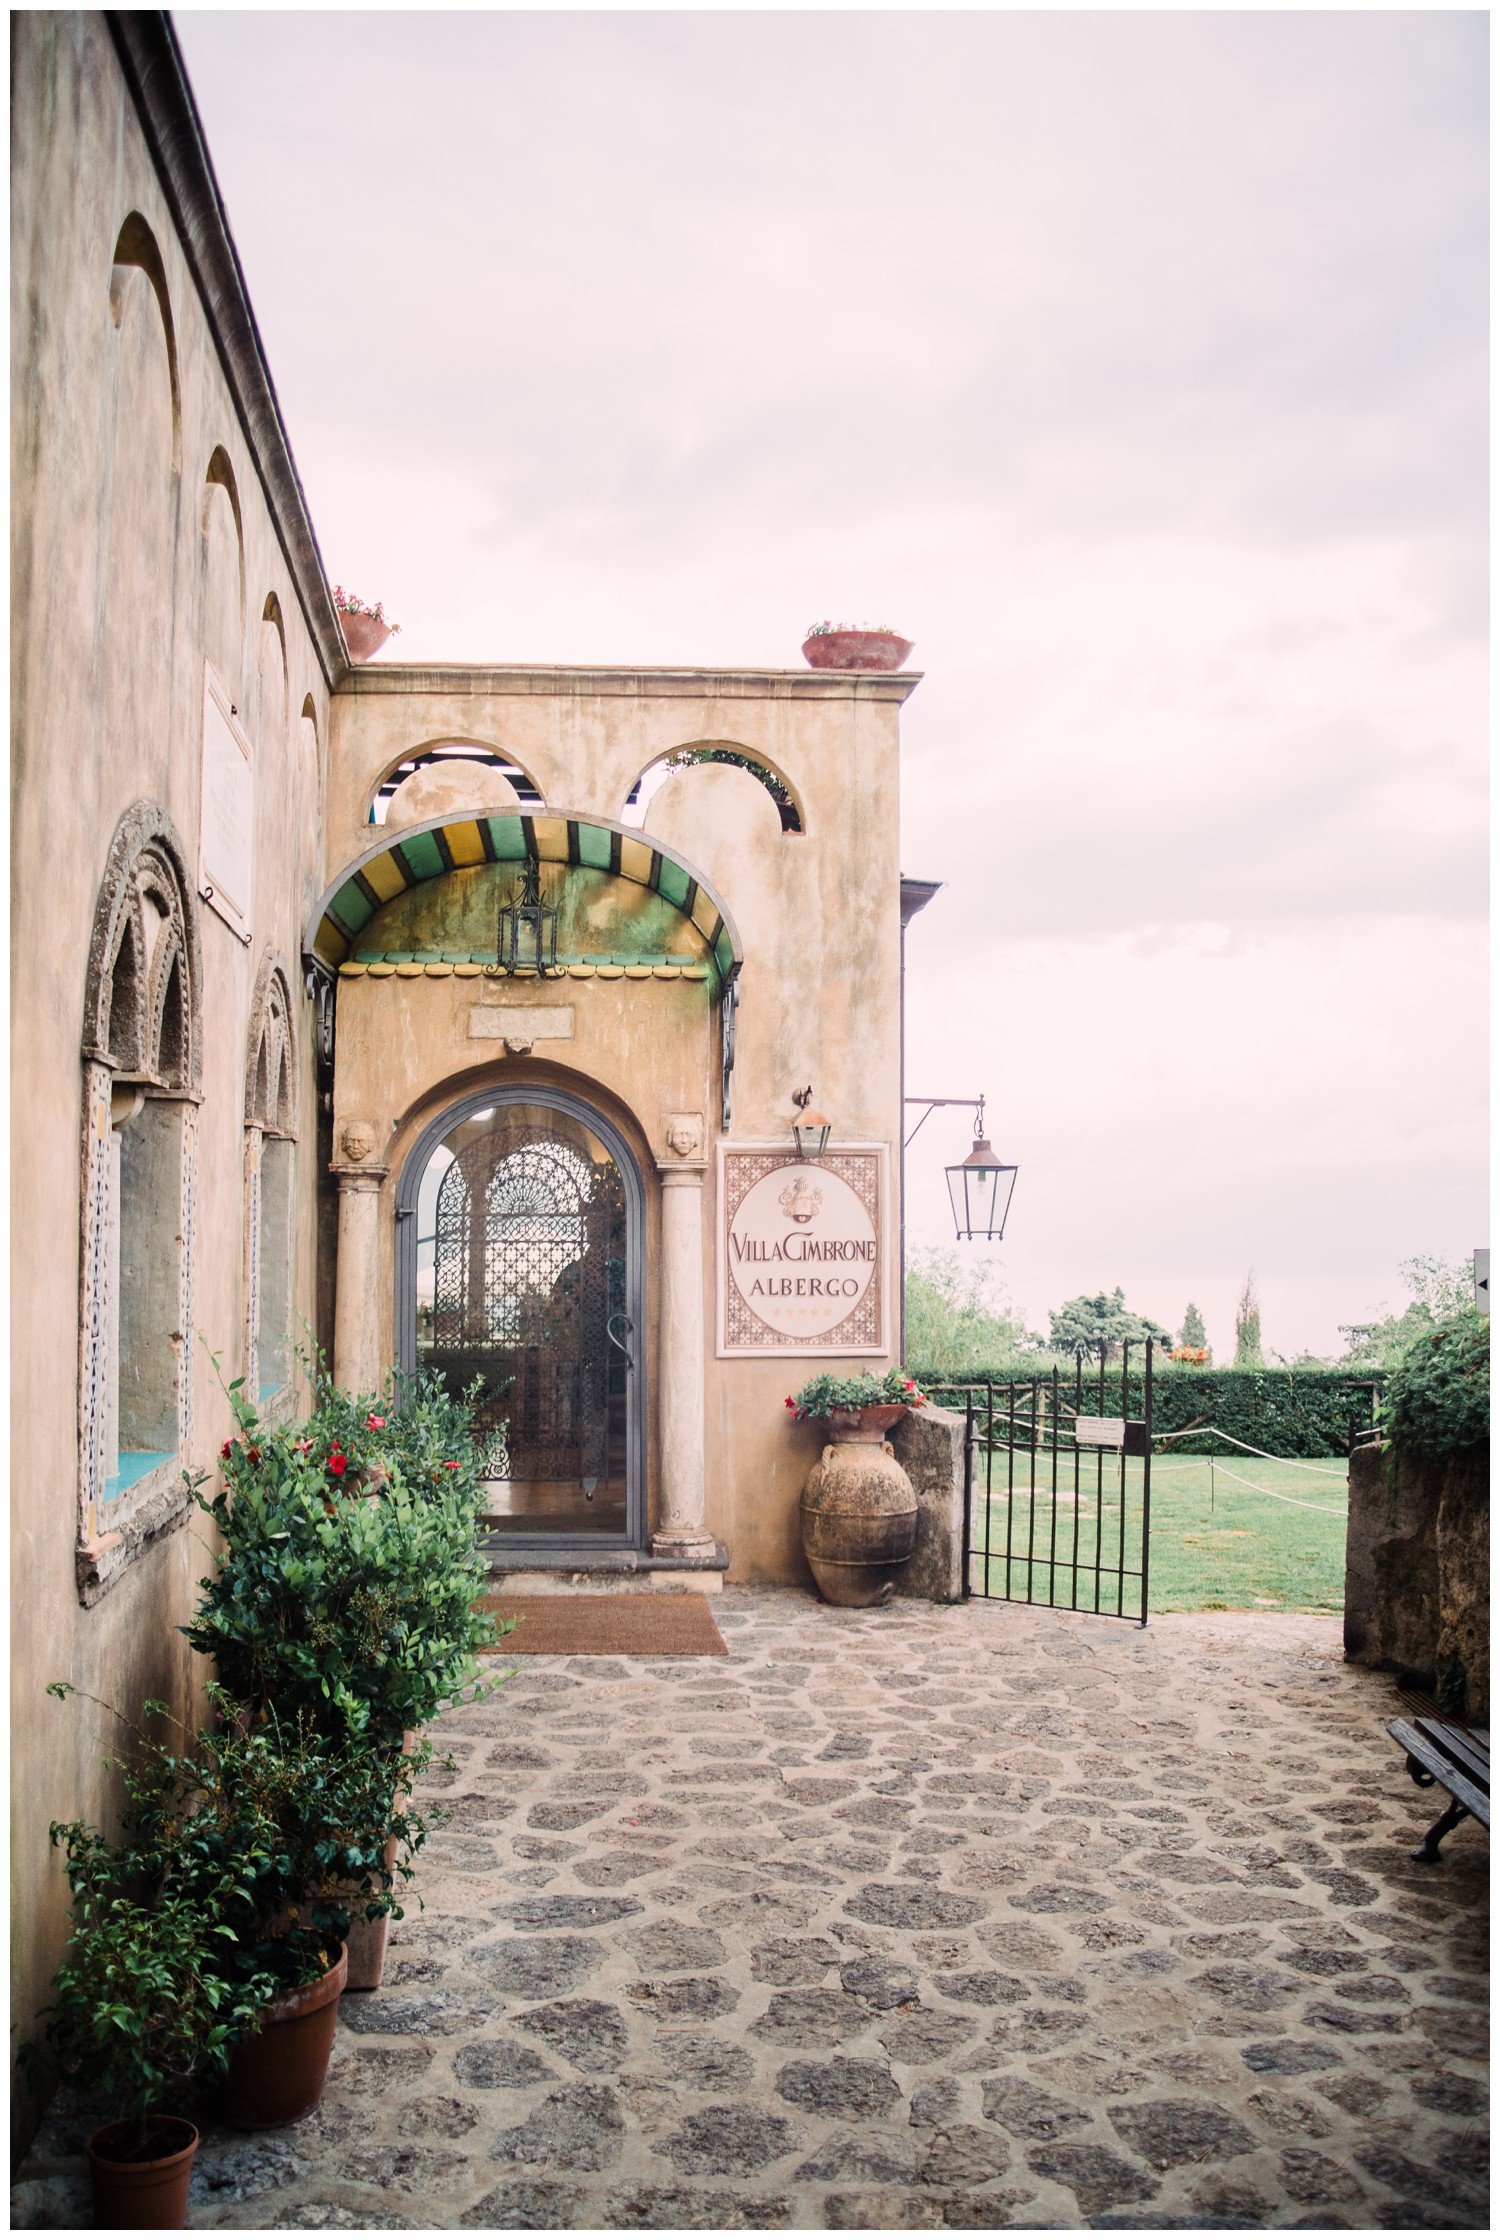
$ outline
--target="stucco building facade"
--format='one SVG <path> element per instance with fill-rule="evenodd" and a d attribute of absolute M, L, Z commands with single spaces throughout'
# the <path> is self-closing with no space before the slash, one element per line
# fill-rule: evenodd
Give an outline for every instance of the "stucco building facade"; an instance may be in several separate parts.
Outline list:
<path fill-rule="evenodd" d="M 13 909 L 12 1430 L 15 2025 L 29 2029 L 63 1945 L 67 1898 L 47 1823 L 111 1813 L 108 1717 L 42 1692 L 57 1677 L 131 1712 L 148 1695 L 187 1705 L 195 1684 L 182 1635 L 201 1567 L 187 1480 L 215 1469 L 237 1377 L 276 1415 L 306 1392 L 296 1348 L 315 1338 L 354 1387 L 424 1364 L 480 1389 L 496 1568 L 512 1576 L 805 1582 L 796 1506 L 816 1441 L 787 1418 L 783 1396 L 819 1367 L 884 1367 L 898 1352 L 900 1053 L 899 715 L 914 675 L 350 663 L 176 46 L 164 16 L 30 13 L 13 19 Z M 804 1160 L 790 1133 L 806 1089 L 830 1127 L 823 1156 Z"/>

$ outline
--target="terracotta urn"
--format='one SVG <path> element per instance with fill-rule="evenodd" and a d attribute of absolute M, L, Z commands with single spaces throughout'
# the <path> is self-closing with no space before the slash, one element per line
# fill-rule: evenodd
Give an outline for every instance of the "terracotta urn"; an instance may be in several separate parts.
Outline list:
<path fill-rule="evenodd" d="M 853 1608 L 880 1606 L 893 1597 L 897 1575 L 914 1550 L 918 1504 L 911 1482 L 895 1458 L 886 1434 L 906 1410 L 898 1404 L 832 1412 L 825 1420 L 829 1441 L 809 1476 L 801 1499 L 801 1526 L 804 1551 L 822 1597 L 834 1605 Z"/>
<path fill-rule="evenodd" d="M 351 660 L 357 663 L 367 662 L 385 643 L 391 635 L 391 626 L 367 614 L 341 610 L 339 616 Z"/>
<path fill-rule="evenodd" d="M 878 631 L 842 630 L 812 634 L 804 641 L 801 649 L 806 660 L 813 668 L 871 672 L 888 672 L 900 669 L 913 650 L 912 643 L 890 632 Z"/>
<path fill-rule="evenodd" d="M 133 2158 L 127 2156 L 138 2126 L 128 2117 L 105 2125 L 85 2141 L 92 2186 L 97 2229 L 181 2229 L 186 2226 L 191 2172 L 199 2141 L 198 2129 L 184 2118 L 147 2117 L 143 2153 Z"/>

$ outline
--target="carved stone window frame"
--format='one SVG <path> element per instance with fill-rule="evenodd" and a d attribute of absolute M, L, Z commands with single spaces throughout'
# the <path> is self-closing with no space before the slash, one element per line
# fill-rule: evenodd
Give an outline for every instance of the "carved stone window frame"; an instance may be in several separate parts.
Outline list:
<path fill-rule="evenodd" d="M 290 1311 L 295 1230 L 295 1146 L 297 1134 L 298 1046 L 290 975 L 284 959 L 269 946 L 262 957 L 252 998 L 248 1039 L 245 1100 L 243 1327 L 244 1394 L 268 1421 L 279 1422 L 290 1416 L 295 1392 L 290 1371 L 274 1392 L 262 1395 L 260 1349 L 263 1232 L 266 1213 L 263 1190 L 267 1142 L 286 1144 L 292 1164 L 285 1191 L 287 1298 Z"/>
<path fill-rule="evenodd" d="M 91 932 L 81 1053 L 83 1075 L 76 1581 L 81 1602 L 96 1603 L 135 1555 L 182 1519 L 192 1498 L 184 1469 L 193 1429 L 192 1331 L 196 1216 L 196 1119 L 202 1096 L 201 949 L 197 909 L 184 848 L 168 815 L 144 799 L 126 810 L 111 841 Z M 176 1327 L 168 1334 L 174 1351 L 175 1451 L 112 1498 L 107 1496 L 105 1439 L 120 1380 L 119 1304 L 114 1294 L 120 1212 L 114 1114 L 120 1105 L 136 1113 L 147 1100 L 175 1105 L 180 1132 L 175 1215 Z"/>

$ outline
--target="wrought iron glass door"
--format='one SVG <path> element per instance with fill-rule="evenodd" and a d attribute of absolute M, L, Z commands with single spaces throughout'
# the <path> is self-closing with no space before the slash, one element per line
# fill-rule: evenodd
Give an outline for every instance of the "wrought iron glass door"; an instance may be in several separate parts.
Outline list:
<path fill-rule="evenodd" d="M 474 1420 L 491 1530 L 507 1541 L 637 1544 L 641 1513 L 640 1272 L 641 1188 L 630 1154 L 599 1115 L 555 1091 L 524 1090 L 469 1098 L 426 1132 L 407 1167 L 398 1201 L 402 1365 L 439 1371 L 455 1395 L 478 1387 Z"/>

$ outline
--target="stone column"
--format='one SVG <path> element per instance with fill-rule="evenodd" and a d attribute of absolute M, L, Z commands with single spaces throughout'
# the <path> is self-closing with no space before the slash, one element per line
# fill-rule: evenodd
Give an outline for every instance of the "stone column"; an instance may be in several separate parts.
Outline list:
<path fill-rule="evenodd" d="M 336 1382 L 348 1391 L 366 1392 L 378 1389 L 382 1376 L 378 1325 L 380 1188 L 387 1170 L 373 1167 L 334 1168 L 339 1184 L 338 1239 L 335 1301 L 333 1374 Z"/>
<path fill-rule="evenodd" d="M 660 1395 L 661 1519 L 652 1542 L 653 1554 L 708 1557 L 716 1545 L 706 1526 L 703 1247 L 702 1208 L 704 1163 L 690 1155 L 701 1148 L 701 1125 L 690 1144 L 687 1129 L 675 1124 L 668 1132 L 669 1150 L 676 1155 L 661 1167 L 662 1199 L 660 1278 Z"/>

